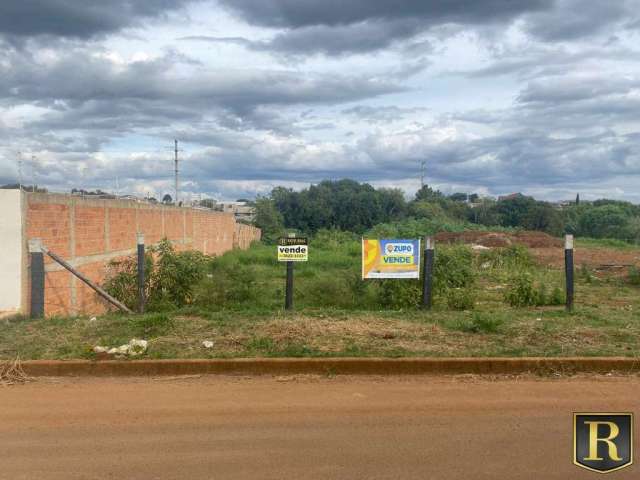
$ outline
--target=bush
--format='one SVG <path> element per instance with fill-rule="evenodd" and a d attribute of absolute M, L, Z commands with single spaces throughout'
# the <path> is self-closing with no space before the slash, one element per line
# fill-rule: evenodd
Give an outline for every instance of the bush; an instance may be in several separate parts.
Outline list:
<path fill-rule="evenodd" d="M 209 257 L 197 251 L 176 252 L 169 241 L 163 240 L 153 251 L 157 256 L 156 266 L 151 275 L 151 289 L 148 302 L 150 310 L 155 307 L 159 310 L 164 309 L 168 304 L 179 308 L 191 303 L 193 298 L 193 288 L 205 275 Z"/>
<path fill-rule="evenodd" d="M 533 279 L 530 274 L 525 273 L 518 276 L 513 279 L 509 288 L 505 294 L 505 299 L 512 307 L 520 307 L 536 305 L 538 296 L 535 291 Z"/>
<path fill-rule="evenodd" d="M 145 262 L 145 289 L 148 311 L 160 311 L 179 308 L 192 303 L 194 286 L 205 276 L 206 267 L 210 259 L 205 255 L 197 251 L 176 252 L 171 243 L 165 239 L 157 247 L 148 247 Z M 110 294 L 133 310 L 137 308 L 138 299 L 137 272 L 137 257 L 128 257 L 123 260 L 110 262 L 109 271 L 103 287 Z"/>
<path fill-rule="evenodd" d="M 627 278 L 628 283 L 632 285 L 640 285 L 640 269 L 636 266 L 631 266 L 628 273 Z"/>
<path fill-rule="evenodd" d="M 417 280 L 398 280 L 392 279 L 390 280 L 382 280 L 380 286 L 380 293 L 379 297 L 381 306 L 398 309 L 415 308 L 419 307 L 421 300 L 421 282 Z"/>
<path fill-rule="evenodd" d="M 464 289 L 460 288 L 458 289 L 449 289 L 446 294 L 447 304 L 450 309 L 455 310 L 472 310 L 475 306 L 475 301 L 476 299 L 474 290 L 468 289 Z"/>
<path fill-rule="evenodd" d="M 561 289 L 556 286 L 549 295 L 546 283 L 542 280 L 535 282 L 530 273 L 525 273 L 519 275 L 512 279 L 509 289 L 505 293 L 505 301 L 514 307 L 538 306 L 553 305 L 562 305 L 565 301 L 564 295 Z"/>
<path fill-rule="evenodd" d="M 588 284 L 592 284 L 597 278 L 593 274 L 590 268 L 584 263 L 582 263 L 579 272 L 579 276 L 584 282 Z"/>
<path fill-rule="evenodd" d="M 442 248 L 437 250 L 435 255 L 434 272 L 434 289 L 436 292 L 443 293 L 450 289 L 471 287 L 475 282 L 476 278 L 476 272 L 474 268 L 474 256 L 471 248 L 463 245 Z"/>
<path fill-rule="evenodd" d="M 565 304 L 565 299 L 566 301 L 565 295 L 561 288 L 556 286 L 553 290 L 550 297 L 547 302 L 548 305 L 561 305 Z"/>

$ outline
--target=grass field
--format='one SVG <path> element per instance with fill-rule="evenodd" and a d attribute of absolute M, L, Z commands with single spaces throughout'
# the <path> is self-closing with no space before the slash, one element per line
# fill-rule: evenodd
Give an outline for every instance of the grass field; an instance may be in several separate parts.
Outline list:
<path fill-rule="evenodd" d="M 576 256 L 587 260 L 576 268 L 576 307 L 573 313 L 564 312 L 562 292 L 564 287 L 563 271 L 545 250 L 514 248 L 486 250 L 478 253 L 465 246 L 437 247 L 435 306 L 429 313 L 416 308 L 421 285 L 412 281 L 360 281 L 360 246 L 358 240 L 329 234 L 312 242 L 309 263 L 296 265 L 295 312 L 283 312 L 285 268 L 275 261 L 275 246 L 258 245 L 247 251 L 234 251 L 206 264 L 206 275 L 198 282 L 184 307 L 129 317 L 111 314 L 92 320 L 86 317 L 34 320 L 20 319 L 7 320 L 0 331 L 0 358 L 47 359 L 95 358 L 93 346 L 120 346 L 135 337 L 150 340 L 147 358 L 212 358 L 274 356 L 566 356 L 578 355 L 637 356 L 640 352 L 640 286 L 635 269 L 602 269 L 588 261 L 612 258 L 638 264 L 639 248 L 592 241 L 577 242 Z M 202 347 L 204 339 L 215 342 L 212 349 Z"/>

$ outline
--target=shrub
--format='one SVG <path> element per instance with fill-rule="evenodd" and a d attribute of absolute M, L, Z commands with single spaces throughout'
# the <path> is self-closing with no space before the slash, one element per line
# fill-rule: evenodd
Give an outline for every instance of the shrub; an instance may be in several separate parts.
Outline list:
<path fill-rule="evenodd" d="M 449 289 L 446 294 L 447 304 L 450 309 L 455 310 L 472 310 L 475 305 L 475 292 L 470 289 L 466 289 L 458 288 L 456 289 Z"/>
<path fill-rule="evenodd" d="M 420 281 L 414 280 L 382 280 L 380 286 L 380 292 L 379 299 L 382 306 L 399 309 L 416 308 L 420 305 L 421 299 L 421 285 Z"/>
<path fill-rule="evenodd" d="M 521 307 L 535 305 L 538 297 L 534 288 L 533 279 L 530 274 L 525 273 L 518 276 L 513 279 L 509 288 L 505 294 L 505 299 L 512 307 Z"/>
<path fill-rule="evenodd" d="M 512 307 L 559 305 L 563 304 L 565 300 L 562 290 L 556 286 L 549 295 L 547 285 L 543 280 L 534 281 L 532 275 L 528 273 L 524 273 L 517 276 L 511 280 L 509 289 L 505 293 L 505 299 Z"/>
<path fill-rule="evenodd" d="M 547 302 L 547 304 L 552 305 L 563 305 L 565 302 L 565 295 L 562 290 L 561 288 L 556 286 L 553 290 L 550 297 Z"/>
<path fill-rule="evenodd" d="M 204 277 L 209 259 L 206 255 L 196 251 L 176 252 L 170 242 L 165 239 L 157 246 L 148 248 L 145 260 L 145 289 L 148 311 L 161 311 L 181 307 L 192 303 L 194 286 Z M 109 264 L 109 272 L 103 286 L 107 292 L 132 309 L 137 309 L 137 257 L 128 257 L 122 260 L 114 261 Z"/>
<path fill-rule="evenodd" d="M 476 272 L 473 265 L 474 261 L 474 256 L 472 251 L 469 247 L 462 245 L 442 248 L 436 251 L 434 267 L 434 290 L 441 293 L 453 288 L 465 288 L 473 285 L 476 278 Z"/>
<path fill-rule="evenodd" d="M 206 268 L 209 258 L 200 252 L 196 251 L 176 252 L 169 240 L 163 240 L 154 250 L 157 256 L 156 267 L 151 276 L 151 290 L 148 303 L 150 308 L 162 309 L 167 305 L 179 307 L 192 303 L 194 286 L 205 276 Z"/>
<path fill-rule="evenodd" d="M 632 285 L 640 285 L 640 269 L 636 266 L 631 266 L 628 273 L 627 278 L 628 283 Z"/>

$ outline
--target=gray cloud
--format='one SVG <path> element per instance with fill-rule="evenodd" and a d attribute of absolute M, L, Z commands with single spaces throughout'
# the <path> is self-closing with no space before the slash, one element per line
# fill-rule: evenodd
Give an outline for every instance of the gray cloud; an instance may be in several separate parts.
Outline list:
<path fill-rule="evenodd" d="M 603 33 L 610 35 L 612 25 L 630 22 L 638 18 L 640 3 L 636 0 L 620 0 L 616 1 L 602 0 L 592 0 L 588 1 L 576 0 L 558 0 L 554 8 L 549 10 L 533 13 L 527 17 L 527 30 L 534 36 L 542 40 L 551 42 L 556 41 L 574 40 Z"/>
<path fill-rule="evenodd" d="M 0 34 L 17 38 L 40 36 L 64 37 L 86 39 L 96 35 L 115 32 L 124 28 L 137 25 L 142 20 L 160 17 L 171 11 L 181 8 L 193 0 L 83 0 L 3 0 L 0 4 Z"/>
<path fill-rule="evenodd" d="M 139 193 L 148 188 L 162 194 L 171 191 L 171 161 L 165 144 L 177 137 L 183 143 L 183 189 L 234 198 L 264 192 L 278 183 L 298 187 L 327 178 L 349 177 L 381 185 L 418 186 L 420 160 L 426 159 L 428 180 L 440 188 L 461 188 L 497 194 L 520 190 L 552 198 L 579 190 L 588 196 L 609 193 L 640 200 L 635 184 L 640 173 L 640 135 L 636 118 L 640 107 L 640 54 L 630 40 L 638 0 L 622 0 L 612 5 L 597 1 L 576 4 L 569 0 L 522 2 L 506 0 L 401 1 L 219 0 L 248 24 L 236 33 L 212 24 L 208 35 L 196 35 L 202 23 L 180 39 L 239 45 L 251 50 L 246 59 L 228 58 L 239 50 L 178 43 L 166 50 L 164 40 L 145 49 L 142 38 L 129 50 L 121 45 L 123 37 L 99 37 L 164 15 L 186 4 L 178 1 L 117 2 L 118 8 L 85 2 L 72 12 L 66 11 L 71 2 L 41 0 L 59 21 L 48 25 L 17 21 L 24 5 L 36 8 L 37 3 L 2 3 L 0 22 L 0 107 L 0 177 L 8 182 L 16 178 L 16 149 L 37 155 L 26 176 L 59 190 L 82 186 L 113 190 L 116 177 L 126 191 Z M 309 59 L 315 70 L 281 57 L 314 54 L 340 56 L 339 60 Z M 250 25 L 270 28 L 269 39 Z M 32 39 L 17 47 L 13 38 Z M 459 72 L 442 74 L 443 66 Z M 483 66 L 463 71 L 469 64 Z M 162 29 L 149 37 L 161 38 Z"/>
<path fill-rule="evenodd" d="M 239 70 L 211 71 L 196 65 L 188 59 L 170 52 L 156 59 L 125 64 L 114 64 L 111 60 L 80 49 L 65 52 L 53 61 L 42 62 L 22 52 L 7 49 L 0 56 L 0 76 L 0 96 L 6 104 L 34 103 L 52 108 L 56 111 L 43 119 L 50 124 L 66 116 L 74 120 L 84 118 L 86 126 L 134 125 L 157 123 L 170 119 L 179 120 L 200 115 L 205 107 L 212 113 L 226 114 L 225 121 L 240 125 L 247 122 L 244 128 L 274 121 L 278 114 L 270 114 L 259 107 L 304 104 L 319 104 L 328 105 L 354 101 L 389 93 L 403 91 L 403 87 L 388 81 L 360 76 L 318 74 L 279 70 Z M 176 68 L 185 64 L 194 70 L 188 74 L 179 73 Z"/>
<path fill-rule="evenodd" d="M 272 51 L 287 55 L 301 55 L 314 54 L 337 55 L 369 52 L 384 49 L 399 41 L 406 40 L 430 29 L 444 24 L 477 25 L 493 25 L 510 21 L 527 12 L 534 12 L 550 8 L 553 0 L 530 0 L 526 2 L 515 2 L 508 0 L 478 0 L 471 2 L 460 0 L 402 0 L 391 2 L 384 0 L 354 0 L 347 2 L 339 0 L 318 1 L 312 0 L 220 0 L 220 3 L 250 23 L 256 25 L 285 29 L 268 42 L 255 42 L 238 38 L 228 40 L 254 48 Z"/>
<path fill-rule="evenodd" d="M 335 26 L 353 24 L 370 20 L 393 19 L 417 19 L 428 25 L 447 23 L 476 24 L 493 23 L 513 18 L 525 12 L 535 11 L 549 8 L 552 4 L 552 0 L 530 0 L 526 2 L 515 2 L 511 0 L 479 0 L 472 2 L 465 0 L 399 0 L 392 2 L 385 0 L 353 0 L 346 2 L 342 0 L 326 0 L 321 2 L 314 0 L 219 0 L 221 4 L 236 12 L 249 22 L 257 25 L 282 28 L 298 28 L 319 25 Z"/>

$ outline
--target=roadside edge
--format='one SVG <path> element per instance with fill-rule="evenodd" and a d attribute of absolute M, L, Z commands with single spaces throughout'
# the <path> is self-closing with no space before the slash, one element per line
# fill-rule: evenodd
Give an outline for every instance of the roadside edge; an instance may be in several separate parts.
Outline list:
<path fill-rule="evenodd" d="M 60 360 L 34 360 L 22 361 L 21 365 L 27 375 L 36 377 L 59 376 L 151 376 L 208 374 L 247 375 L 280 375 L 303 374 L 344 375 L 413 375 L 500 374 L 520 374 L 527 373 L 550 374 L 602 373 L 617 372 L 630 374 L 640 372 L 640 359 L 621 357 L 575 357 L 553 358 L 523 357 L 519 358 L 300 358 L 270 358 L 155 360 L 110 361 Z"/>

